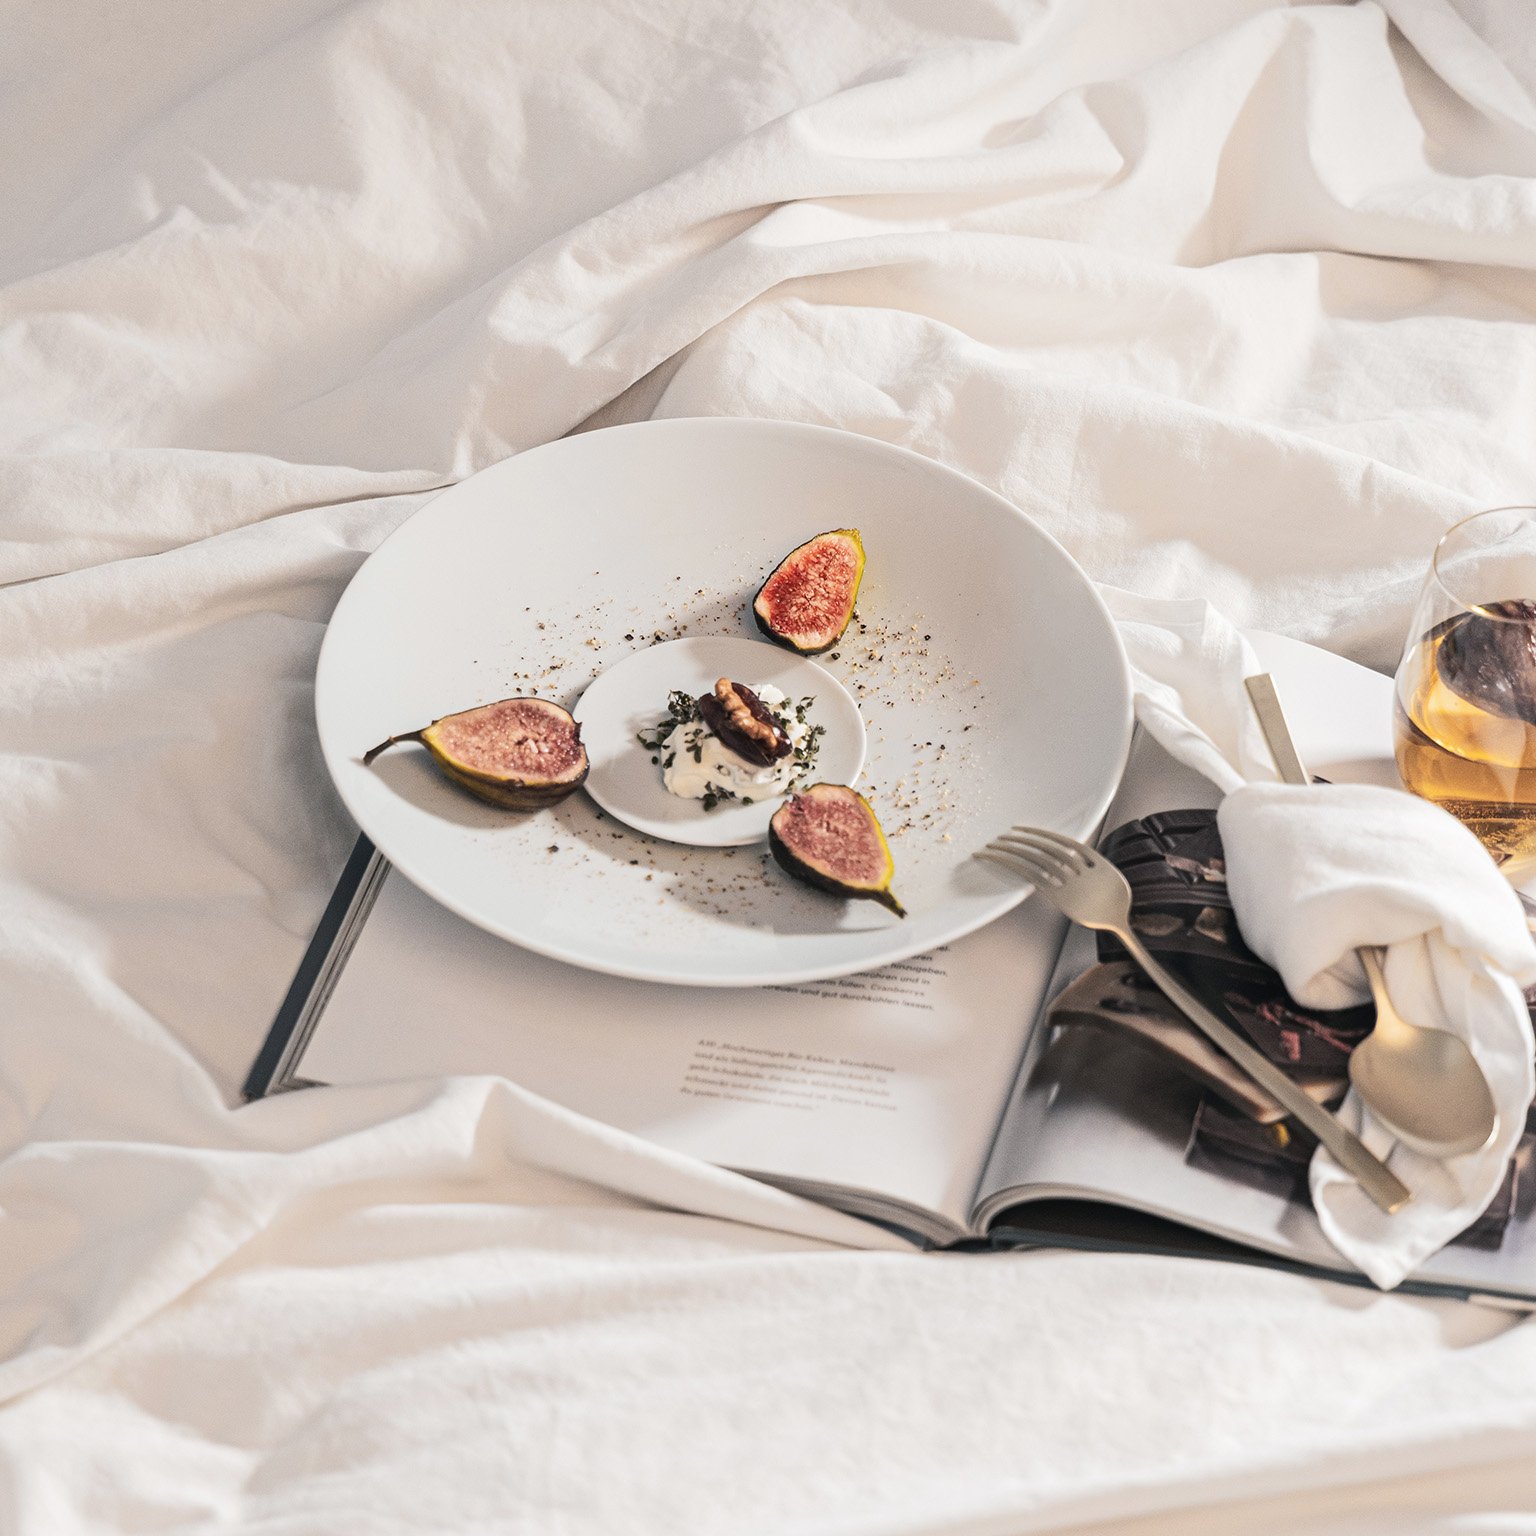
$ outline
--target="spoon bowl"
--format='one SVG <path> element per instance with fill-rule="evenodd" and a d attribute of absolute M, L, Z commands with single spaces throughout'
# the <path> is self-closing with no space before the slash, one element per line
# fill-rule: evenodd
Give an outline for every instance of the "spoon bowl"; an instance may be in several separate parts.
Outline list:
<path fill-rule="evenodd" d="M 1350 1053 L 1349 1080 L 1375 1117 L 1412 1149 L 1438 1159 L 1471 1153 L 1486 1145 L 1498 1129 L 1497 1111 L 1484 1075 L 1465 1042 L 1448 1031 L 1416 1025 L 1401 1018 L 1388 997 L 1378 951 L 1362 948 L 1359 953 L 1375 1003 L 1378 1018 L 1372 1034 Z"/>

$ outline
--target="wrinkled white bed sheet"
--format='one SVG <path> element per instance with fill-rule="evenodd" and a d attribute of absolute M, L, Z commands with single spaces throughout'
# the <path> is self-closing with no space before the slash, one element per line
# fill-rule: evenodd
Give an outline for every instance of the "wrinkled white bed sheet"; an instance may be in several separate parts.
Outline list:
<path fill-rule="evenodd" d="M 314 746 L 309 683 L 325 619 L 357 563 L 434 489 L 516 450 L 587 425 L 654 414 L 741 413 L 834 423 L 939 456 L 1015 499 L 1102 578 L 1151 593 L 1210 595 L 1232 615 L 1387 663 L 1436 531 L 1478 505 L 1536 496 L 1536 57 L 1522 0 L 1414 0 L 1279 10 L 1238 0 L 1146 4 L 948 0 L 333 3 L 9 6 L 0 18 L 6 154 L 0 160 L 0 1059 L 0 1532 L 61 1536 L 83 1531 L 1005 1533 L 1091 1520 L 1103 1532 L 1536 1530 L 1536 1330 L 1490 1311 L 1361 1295 L 1242 1268 L 1103 1257 L 936 1258 L 886 1251 L 868 1229 L 622 1139 L 490 1079 L 304 1094 L 237 1109 L 239 1084 L 351 841 Z"/>

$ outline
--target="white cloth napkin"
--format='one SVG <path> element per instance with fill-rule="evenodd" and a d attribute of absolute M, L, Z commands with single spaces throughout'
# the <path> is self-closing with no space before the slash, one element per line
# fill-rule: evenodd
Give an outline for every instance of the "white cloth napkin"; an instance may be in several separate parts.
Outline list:
<path fill-rule="evenodd" d="M 1131 657 L 1140 722 L 1173 754 L 1227 792 L 1218 815 L 1226 855 L 1228 886 L 1240 928 L 1249 947 L 1277 969 L 1294 999 L 1309 1006 L 1338 1009 L 1369 997 L 1356 948 L 1384 945 L 1387 987 L 1405 1018 L 1453 1031 L 1466 1040 L 1487 1078 L 1500 1114 L 1497 1135 L 1480 1151 L 1438 1161 L 1399 1142 L 1350 1091 L 1339 1116 L 1413 1191 L 1413 1200 L 1392 1217 L 1381 1212 L 1321 1147 L 1309 1170 L 1318 1221 L 1334 1246 L 1379 1286 L 1390 1289 L 1477 1218 L 1496 1195 L 1536 1088 L 1530 1018 L 1521 989 L 1536 983 L 1536 949 L 1516 895 L 1473 835 L 1447 812 L 1406 792 L 1365 785 L 1293 786 L 1278 784 L 1242 682 L 1261 667 L 1241 634 L 1206 603 L 1156 601 L 1104 588 Z"/>

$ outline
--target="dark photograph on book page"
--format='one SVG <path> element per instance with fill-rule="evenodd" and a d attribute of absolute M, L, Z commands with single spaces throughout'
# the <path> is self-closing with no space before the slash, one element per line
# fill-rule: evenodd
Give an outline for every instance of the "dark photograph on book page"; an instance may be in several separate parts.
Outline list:
<path fill-rule="evenodd" d="M 1161 812 L 1116 828 L 1100 844 L 1105 854 L 1124 872 L 1133 889 L 1133 926 L 1150 951 L 1207 1004 L 1317 1100 L 1332 1109 L 1346 1096 L 1349 1054 L 1371 1031 L 1374 1010 L 1367 1004 L 1333 1012 L 1304 1008 L 1288 996 L 1277 973 L 1246 946 L 1238 929 L 1226 883 L 1224 857 L 1214 810 Z M 1197 1089 L 1184 1155 L 1190 1163 L 1299 1203 L 1308 1204 L 1307 1170 L 1316 1141 L 1188 1023 L 1143 975 L 1112 935 L 1098 937 L 1098 962 L 1061 993 L 1052 1006 L 1049 1022 L 1066 1030 L 1105 1029 L 1153 1053 Z M 1527 1217 L 1536 1201 L 1536 1172 L 1529 1168 L 1536 1142 L 1535 1112 L 1492 1205 L 1456 1241 L 1463 1245 L 1497 1250 L 1512 1219 Z M 1147 1107 L 1165 1117 L 1168 1105 Z"/>

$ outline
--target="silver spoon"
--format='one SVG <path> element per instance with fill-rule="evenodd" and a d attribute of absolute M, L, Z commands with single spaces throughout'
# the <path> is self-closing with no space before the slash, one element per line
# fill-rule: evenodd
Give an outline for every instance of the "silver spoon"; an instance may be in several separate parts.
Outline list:
<path fill-rule="evenodd" d="M 1375 1002 L 1377 1017 L 1372 1034 L 1352 1051 L 1348 1065 L 1351 1083 L 1378 1120 L 1409 1147 L 1437 1160 L 1476 1151 L 1489 1142 L 1498 1128 L 1497 1111 L 1485 1078 L 1465 1041 L 1447 1031 L 1413 1024 L 1401 1018 L 1388 996 L 1377 949 L 1363 948 L 1357 951 Z M 1261 674 L 1245 679 L 1250 698 L 1279 773 L 1285 782 L 1304 785 L 1311 783 L 1295 749 L 1270 675 Z"/>
<path fill-rule="evenodd" d="M 1388 995 L 1378 949 L 1358 949 L 1378 1013 L 1372 1034 L 1355 1048 L 1349 1059 L 1350 1081 L 1376 1117 L 1409 1146 L 1434 1158 L 1445 1158 L 1478 1150 L 1490 1140 L 1497 1128 L 1497 1110 L 1484 1077 L 1463 1040 L 1444 1030 L 1413 1025 L 1399 1016 Z"/>

